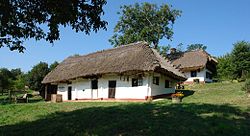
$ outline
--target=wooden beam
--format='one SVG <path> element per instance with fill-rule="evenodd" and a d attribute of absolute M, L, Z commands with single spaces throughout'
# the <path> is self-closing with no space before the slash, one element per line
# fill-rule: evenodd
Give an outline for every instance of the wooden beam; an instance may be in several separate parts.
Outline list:
<path fill-rule="evenodd" d="M 48 85 L 47 83 L 45 86 L 45 100 L 49 99 L 47 97 Z"/>

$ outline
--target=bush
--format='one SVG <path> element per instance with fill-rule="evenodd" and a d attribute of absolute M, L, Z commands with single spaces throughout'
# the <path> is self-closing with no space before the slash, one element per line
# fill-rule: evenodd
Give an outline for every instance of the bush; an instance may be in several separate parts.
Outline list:
<path fill-rule="evenodd" d="M 242 91 L 247 91 L 245 92 L 250 93 L 250 78 L 248 78 L 245 82 L 245 83 L 242 89 L 244 90 Z"/>

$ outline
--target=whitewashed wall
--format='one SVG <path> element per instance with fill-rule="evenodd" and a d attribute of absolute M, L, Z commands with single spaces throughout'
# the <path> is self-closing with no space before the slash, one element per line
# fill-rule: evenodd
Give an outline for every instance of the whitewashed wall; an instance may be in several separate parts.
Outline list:
<path fill-rule="evenodd" d="M 165 94 L 174 93 L 175 91 L 175 89 L 176 81 L 175 81 L 168 77 L 160 74 L 159 73 L 155 73 L 150 77 L 151 79 L 151 90 L 152 88 L 151 96 L 153 96 Z M 153 84 L 153 78 L 154 76 L 158 76 L 159 78 L 159 85 Z M 169 80 L 170 82 L 170 88 L 165 88 L 165 80 Z"/>
<path fill-rule="evenodd" d="M 192 83 L 194 79 L 199 79 L 200 82 L 212 82 L 212 80 L 207 78 L 206 77 L 206 72 L 212 73 L 212 72 L 205 68 L 203 69 L 199 72 L 197 70 L 197 76 L 195 77 L 191 77 L 191 72 L 186 72 L 184 73 L 187 78 L 189 78 L 184 82 L 188 83 Z"/>
<path fill-rule="evenodd" d="M 62 84 L 58 84 L 57 94 L 62 94 L 62 99 L 64 100 L 68 100 L 68 90 L 67 92 L 68 88 L 67 84 L 60 83 Z"/>
<path fill-rule="evenodd" d="M 107 99 L 108 97 L 108 81 L 113 80 L 117 81 L 116 82 L 116 87 L 115 98 L 118 99 L 145 99 L 146 96 L 152 96 L 170 93 L 174 93 L 175 92 L 174 85 L 175 87 L 175 82 L 174 82 L 169 78 L 164 76 L 157 73 L 153 73 L 155 74 L 146 74 L 143 78 L 143 84 L 142 86 L 132 87 L 132 76 L 129 76 L 129 81 L 127 81 L 127 77 L 122 77 L 115 75 L 105 75 L 98 79 L 98 89 L 96 90 L 92 90 L 91 87 L 91 80 L 89 79 L 79 79 L 72 81 L 72 84 L 58 84 L 58 89 L 57 93 L 63 95 L 63 100 L 68 100 L 68 86 L 72 86 L 72 100 L 81 99 L 101 99 L 99 98 Z M 158 76 L 160 77 L 160 81 L 159 85 L 157 85 L 153 84 L 153 76 Z M 171 84 L 172 88 L 165 88 L 165 79 L 172 81 Z"/>
<path fill-rule="evenodd" d="M 91 99 L 93 94 L 92 93 L 91 84 L 91 80 L 89 79 L 79 79 L 72 82 L 72 90 L 75 90 L 73 91 L 75 92 L 72 91 L 72 100 L 79 99 L 83 99 L 83 98 L 87 99 Z"/>
<path fill-rule="evenodd" d="M 202 69 L 202 71 L 201 69 L 199 73 L 197 70 L 197 76 L 195 77 L 191 77 L 191 72 L 186 72 L 184 73 L 187 78 L 189 78 L 184 82 L 191 82 L 189 83 L 193 82 L 194 79 L 199 79 L 200 82 L 204 82 L 205 81 L 206 73 L 205 69 Z"/>
<path fill-rule="evenodd" d="M 58 89 L 57 93 L 63 95 L 63 100 L 68 100 L 68 86 L 72 86 L 72 100 L 79 99 L 89 99 L 108 98 L 108 89 L 109 91 L 108 85 L 108 81 L 111 80 L 115 80 L 116 82 L 116 87 L 115 98 L 118 99 L 145 99 L 145 96 L 150 95 L 148 92 L 150 89 L 148 86 L 148 76 L 143 77 L 143 86 L 132 87 L 132 77 L 129 77 L 129 81 L 127 81 L 127 76 L 124 81 L 124 77 L 123 76 L 120 80 L 120 76 L 110 75 L 106 75 L 99 79 L 98 80 L 98 89 L 96 90 L 92 90 L 91 87 L 91 80 L 89 79 L 79 79 L 72 82 L 72 84 L 58 84 Z"/>

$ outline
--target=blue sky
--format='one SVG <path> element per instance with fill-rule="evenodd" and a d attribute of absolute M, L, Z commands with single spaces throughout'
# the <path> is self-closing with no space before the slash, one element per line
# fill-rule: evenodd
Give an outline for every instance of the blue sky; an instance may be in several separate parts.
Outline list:
<path fill-rule="evenodd" d="M 250 41 L 250 0 L 108 0 L 104 8 L 105 14 L 102 18 L 108 22 L 107 31 L 103 30 L 97 32 L 90 35 L 86 35 L 82 33 L 76 33 L 69 28 L 61 28 L 61 39 L 52 45 L 44 41 L 37 41 L 31 40 L 24 42 L 27 44 L 25 53 L 21 54 L 15 51 L 13 53 L 6 48 L 0 48 L 0 67 L 5 67 L 10 69 L 15 68 L 20 68 L 26 72 L 32 68 L 36 64 L 42 61 L 46 62 L 50 64 L 56 61 L 62 62 L 61 61 L 71 55 L 77 54 L 81 54 L 81 55 L 109 48 L 113 48 L 107 40 L 113 35 L 113 29 L 119 19 L 119 15 L 115 14 L 120 10 L 121 5 L 133 4 L 137 2 L 146 2 L 155 3 L 159 5 L 162 4 L 167 3 L 171 5 L 176 9 L 182 10 L 182 16 L 178 18 L 174 26 L 174 33 L 173 40 L 171 41 L 164 39 L 160 41 L 161 46 L 169 44 L 175 46 L 180 43 L 184 43 L 184 47 L 189 44 L 194 43 L 203 43 L 208 47 L 207 51 L 214 56 L 220 56 L 232 50 L 233 46 L 232 44 L 238 41 L 243 40 Z"/>

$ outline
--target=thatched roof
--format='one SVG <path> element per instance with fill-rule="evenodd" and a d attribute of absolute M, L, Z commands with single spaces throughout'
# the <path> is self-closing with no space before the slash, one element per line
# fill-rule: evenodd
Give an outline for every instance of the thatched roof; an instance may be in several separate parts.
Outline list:
<path fill-rule="evenodd" d="M 208 62 L 210 62 L 215 65 L 218 63 L 216 59 L 214 58 L 209 54 L 206 51 L 202 50 L 193 50 L 195 51 L 179 52 L 175 54 L 171 54 L 168 56 L 171 61 L 173 65 L 179 68 L 183 71 L 187 71 L 201 69 L 205 67 Z"/>
<path fill-rule="evenodd" d="M 185 76 L 177 69 L 175 68 L 168 62 L 160 56 L 158 52 L 153 49 L 145 42 L 139 42 L 126 45 L 111 49 L 100 51 L 86 55 L 80 56 L 69 57 L 62 62 L 52 71 L 43 79 L 42 83 L 51 83 L 62 82 L 82 77 L 88 77 L 105 74 L 112 73 L 122 74 L 127 72 L 136 71 L 142 71 L 140 72 L 149 71 L 159 71 L 172 77 L 178 80 L 186 80 Z"/>

